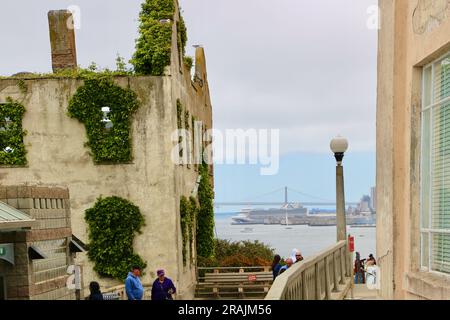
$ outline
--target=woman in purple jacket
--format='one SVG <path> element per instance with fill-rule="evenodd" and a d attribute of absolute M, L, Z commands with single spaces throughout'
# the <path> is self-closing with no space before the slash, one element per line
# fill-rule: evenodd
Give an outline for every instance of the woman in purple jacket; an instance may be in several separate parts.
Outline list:
<path fill-rule="evenodd" d="M 176 293 L 176 289 L 171 279 L 165 277 L 165 273 L 162 269 L 157 271 L 157 275 L 158 277 L 154 282 L 152 286 L 152 300 L 173 300 L 172 295 L 172 294 Z"/>

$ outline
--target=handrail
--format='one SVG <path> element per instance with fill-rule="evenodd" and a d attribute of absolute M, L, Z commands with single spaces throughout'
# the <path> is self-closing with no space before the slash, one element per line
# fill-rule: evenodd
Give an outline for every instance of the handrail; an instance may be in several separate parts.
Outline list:
<path fill-rule="evenodd" d="M 347 241 L 341 241 L 316 255 L 306 259 L 303 261 L 295 264 L 282 274 L 277 277 L 274 282 L 265 299 L 268 300 L 327 300 L 331 299 L 331 291 L 338 292 L 341 286 L 339 285 L 350 284 L 349 280 L 351 276 L 351 269 L 347 245 Z"/>
<path fill-rule="evenodd" d="M 260 266 L 254 267 L 256 266 L 248 267 L 244 266 L 242 267 L 199 267 L 196 269 L 201 270 L 232 270 L 249 269 L 253 270 L 258 269 L 266 269 L 271 267 L 269 266 Z"/>
<path fill-rule="evenodd" d="M 112 287 L 102 290 L 102 294 L 106 294 L 110 293 L 119 294 L 117 295 L 121 298 L 118 300 L 127 300 L 126 290 L 125 289 L 125 285 L 121 284 L 123 285 L 120 285 Z M 146 299 L 145 293 L 152 288 L 152 284 L 143 284 L 144 290 L 144 295 L 143 299 Z"/>

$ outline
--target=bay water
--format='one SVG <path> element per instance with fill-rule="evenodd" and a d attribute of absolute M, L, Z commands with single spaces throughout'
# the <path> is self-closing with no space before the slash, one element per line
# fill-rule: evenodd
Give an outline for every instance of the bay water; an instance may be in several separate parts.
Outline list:
<path fill-rule="evenodd" d="M 215 232 L 217 238 L 235 241 L 239 241 L 248 240 L 253 241 L 257 240 L 268 245 L 284 258 L 290 257 L 294 248 L 300 250 L 304 258 L 314 255 L 332 246 L 336 243 L 336 226 L 328 226 L 312 227 L 305 225 L 293 225 L 288 227 L 281 225 L 232 225 L 232 217 L 238 214 L 237 212 L 216 212 L 215 217 Z M 355 240 L 355 251 L 360 252 L 362 258 L 367 258 L 369 254 L 373 254 L 376 258 L 376 228 L 353 227 L 347 226 L 347 235 L 353 235 Z"/>

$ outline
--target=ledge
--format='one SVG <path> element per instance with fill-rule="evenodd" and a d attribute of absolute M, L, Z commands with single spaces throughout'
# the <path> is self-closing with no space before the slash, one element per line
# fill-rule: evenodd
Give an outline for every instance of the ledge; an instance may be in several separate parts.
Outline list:
<path fill-rule="evenodd" d="M 450 300 L 450 275 L 440 274 L 429 272 L 411 272 L 406 274 L 405 279 L 405 290 L 409 293 L 426 299 L 435 300 Z"/>

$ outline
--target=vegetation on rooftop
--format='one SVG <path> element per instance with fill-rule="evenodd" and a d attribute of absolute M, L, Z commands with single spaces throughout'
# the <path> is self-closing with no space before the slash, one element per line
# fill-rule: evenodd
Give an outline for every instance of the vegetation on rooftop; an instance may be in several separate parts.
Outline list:
<path fill-rule="evenodd" d="M 165 67 L 171 64 L 172 30 L 173 21 L 175 10 L 175 5 L 173 0 L 146 0 L 142 5 L 142 9 L 140 15 L 139 37 L 136 42 L 136 50 L 131 61 L 137 74 L 160 76 L 164 74 Z"/>
<path fill-rule="evenodd" d="M 62 70 L 54 73 L 27 73 L 9 77 L 0 76 L 0 79 L 17 79 L 24 78 L 28 79 L 41 78 L 62 78 L 93 79 L 117 76 L 145 75 L 160 76 L 164 75 L 165 68 L 170 65 L 171 61 L 172 45 L 172 31 L 176 8 L 174 0 L 146 0 L 142 3 L 139 19 L 139 36 L 136 40 L 136 45 L 134 54 L 130 62 L 133 68 L 128 69 L 124 59 L 118 55 L 116 62 L 117 68 L 115 71 L 105 69 L 100 71 L 95 63 L 91 64 L 88 68 L 82 68 Z M 184 20 L 180 12 L 180 19 L 176 23 L 178 49 L 181 59 L 180 63 L 186 65 L 189 69 L 192 68 L 192 57 L 185 57 L 186 46 L 188 38 L 186 26 Z"/>

